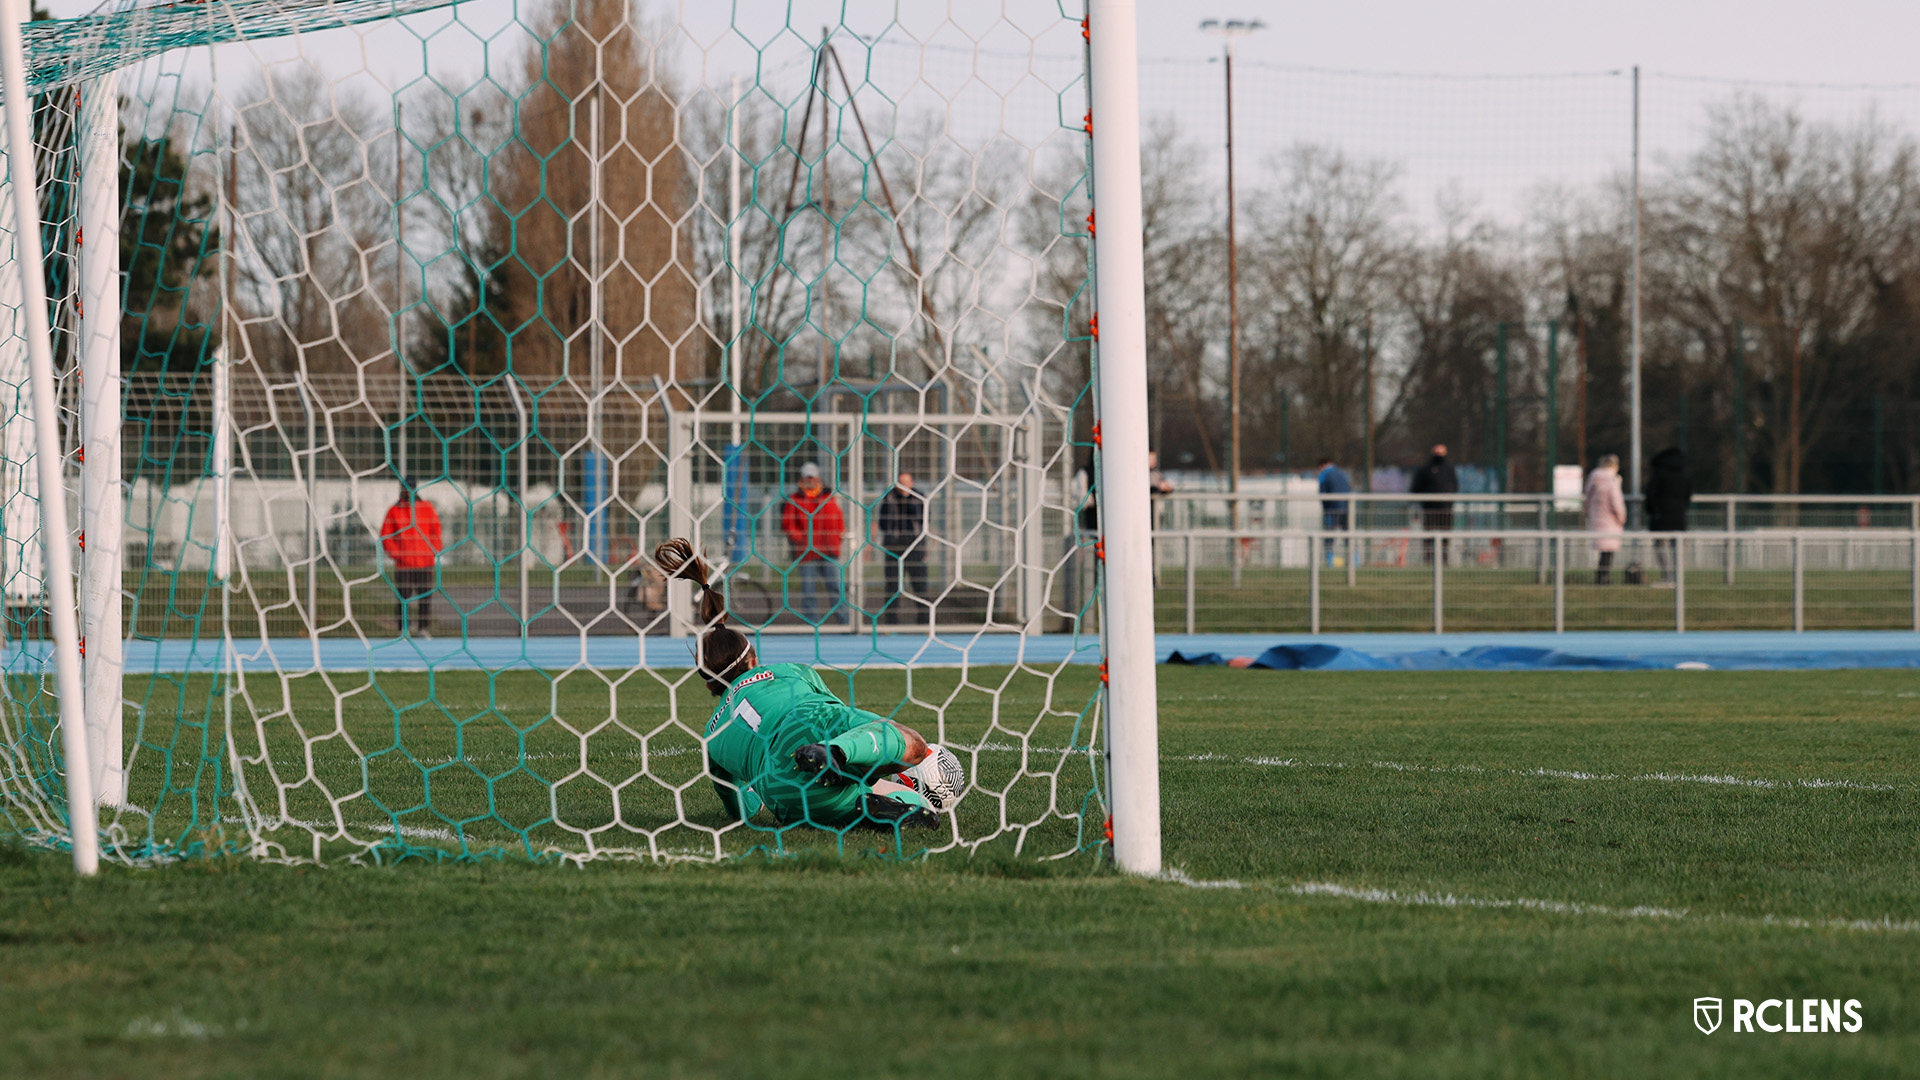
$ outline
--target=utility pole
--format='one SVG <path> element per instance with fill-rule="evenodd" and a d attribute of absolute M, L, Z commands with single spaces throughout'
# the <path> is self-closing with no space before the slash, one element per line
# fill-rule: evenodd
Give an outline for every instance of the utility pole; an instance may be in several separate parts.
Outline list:
<path fill-rule="evenodd" d="M 1229 479 L 1231 493 L 1239 493 L 1242 466 L 1241 379 L 1237 285 L 1237 246 L 1233 136 L 1233 61 L 1236 40 L 1264 28 L 1265 24 L 1258 20 L 1228 20 L 1208 19 L 1199 24 L 1202 30 L 1222 37 L 1225 81 L 1226 159 L 1226 212 L 1229 324 L 1228 348 L 1229 372 L 1230 422 Z M 1239 500 L 1233 499 L 1231 510 L 1232 526 L 1238 528 L 1241 516 Z"/>
<path fill-rule="evenodd" d="M 1637 65 L 1632 68 L 1632 165 L 1631 194 L 1632 204 L 1631 271 L 1630 410 L 1631 427 L 1630 438 L 1631 475 L 1628 484 L 1628 492 L 1637 495 L 1643 490 L 1642 459 L 1643 441 L 1642 384 L 1642 242 L 1640 164 L 1641 137 L 1640 70 Z"/>

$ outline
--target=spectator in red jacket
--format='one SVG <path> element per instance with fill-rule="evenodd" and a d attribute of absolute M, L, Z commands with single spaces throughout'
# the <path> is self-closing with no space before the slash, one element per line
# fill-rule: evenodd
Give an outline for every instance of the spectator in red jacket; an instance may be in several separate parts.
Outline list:
<path fill-rule="evenodd" d="M 400 497 L 384 516 L 380 532 L 382 547 L 394 564 L 393 581 L 399 598 L 394 628 L 404 636 L 416 628 L 420 637 L 431 638 L 431 593 L 434 588 L 437 557 L 443 547 L 441 522 L 433 505 L 420 497 L 415 482 L 402 478 Z M 411 618 L 416 602 L 418 618 Z"/>
<path fill-rule="evenodd" d="M 802 590 L 801 611 L 803 618 L 817 626 L 822 620 L 816 613 L 815 588 L 827 594 L 825 620 L 844 623 L 848 617 L 842 606 L 843 596 L 839 562 L 845 529 L 844 516 L 833 493 L 824 487 L 819 466 L 811 462 L 801 465 L 799 488 L 783 503 L 782 528 L 790 542 L 795 560 L 793 571 Z"/>

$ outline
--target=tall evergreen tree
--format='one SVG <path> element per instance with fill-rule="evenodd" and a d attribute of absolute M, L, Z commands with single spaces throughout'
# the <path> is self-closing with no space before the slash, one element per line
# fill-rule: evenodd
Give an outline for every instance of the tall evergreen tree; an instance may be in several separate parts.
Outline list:
<path fill-rule="evenodd" d="M 121 264 L 125 277 L 122 365 L 126 371 L 189 371 L 210 360 L 213 330 L 189 303 L 193 288 L 214 288 L 220 238 L 211 223 L 212 199 L 207 191 L 193 192 L 188 185 L 188 162 L 171 136 L 127 141 L 119 179 L 124 202 L 121 223 Z"/>

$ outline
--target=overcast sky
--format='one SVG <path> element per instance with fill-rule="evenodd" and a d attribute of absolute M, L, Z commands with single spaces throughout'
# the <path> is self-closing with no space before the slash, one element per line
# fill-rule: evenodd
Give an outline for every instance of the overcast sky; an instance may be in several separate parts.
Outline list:
<path fill-rule="evenodd" d="M 1257 187 L 1280 167 L 1282 149 L 1308 142 L 1393 166 L 1410 207 L 1425 214 L 1443 192 L 1460 192 L 1492 214 L 1511 217 L 1546 186 L 1587 187 L 1624 173 L 1632 146 L 1631 66 L 1643 66 L 1642 157 L 1655 172 L 1698 147 L 1709 110 L 1744 89 L 1822 120 L 1855 124 L 1868 115 L 1920 138 L 1920 0 L 1744 0 L 1627 0 L 1581 5 L 1499 0 L 1351 0 L 1329 3 L 1144 0 L 1140 8 L 1141 89 L 1147 118 L 1177 123 L 1185 156 L 1204 177 L 1224 174 L 1219 41 L 1198 28 L 1204 17 L 1262 19 L 1268 27 L 1241 42 L 1236 111 L 1243 177 Z M 678 12 L 672 60 L 678 85 L 724 96 L 731 75 L 759 70 L 769 92 L 798 109 L 821 24 L 834 22 L 881 42 L 869 55 L 850 35 L 840 37 L 870 111 L 895 107 L 904 118 L 937 118 L 964 143 L 996 130 L 1029 146 L 1076 136 L 1084 103 L 1077 27 L 1059 15 L 1076 0 L 679 0 L 642 0 L 642 15 L 657 26 L 666 12 Z M 406 26 L 372 25 L 306 37 L 303 52 L 337 76 L 362 68 L 361 90 L 383 97 L 389 87 L 419 82 L 425 67 L 454 92 L 480 70 L 483 40 L 493 40 L 496 71 L 513 79 L 525 34 L 512 29 L 516 0 L 472 0 L 456 8 L 410 17 Z M 281 41 L 221 48 L 222 83 L 240 89 L 261 59 L 303 47 Z M 204 85 L 205 49 L 171 57 L 165 65 Z M 47 0 L 59 16 L 92 10 L 91 0 Z M 544 0 L 517 0 L 524 14 Z"/>
<path fill-rule="evenodd" d="M 1505 0 L 1343 0 L 1338 2 L 1194 3 L 1145 0 L 1140 4 L 1141 55 L 1195 57 L 1217 52 L 1218 44 L 1196 30 L 1200 18 L 1260 18 L 1269 27 L 1245 42 L 1242 55 L 1280 64 L 1463 74 L 1502 74 L 1601 70 L 1639 65 L 1673 73 L 1721 78 L 1825 82 L 1920 83 L 1920 4 L 1910 0 L 1627 0 L 1582 4 Z"/>
<path fill-rule="evenodd" d="M 1604 70 L 1637 64 L 1673 73 L 1725 78 L 1792 81 L 1901 83 L 1920 82 L 1920 3 L 1909 0 L 1638 0 L 1583 4 L 1511 0 L 1344 0 L 1310 3 L 1145 0 L 1139 5 L 1142 56 L 1200 58 L 1217 51 L 1217 42 L 1196 29 L 1201 18 L 1259 18 L 1270 26 L 1244 44 L 1244 56 L 1278 64 L 1461 74 L 1502 74 Z M 96 9 L 97 0 L 42 0 L 56 15 L 70 16 Z M 723 0 L 688 0 L 673 6 L 655 1 L 642 10 L 725 8 Z M 901 0 L 900 7 L 940 11 L 938 0 Z M 979 0 L 951 0 L 971 8 Z"/>

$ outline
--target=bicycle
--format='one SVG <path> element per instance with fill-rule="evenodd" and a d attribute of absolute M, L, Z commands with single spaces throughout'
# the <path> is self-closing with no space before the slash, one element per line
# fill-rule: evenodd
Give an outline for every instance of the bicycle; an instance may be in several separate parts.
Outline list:
<path fill-rule="evenodd" d="M 771 624 L 777 617 L 783 606 L 778 594 L 751 576 L 744 565 L 732 573 L 726 562 L 715 560 L 714 577 L 722 583 L 730 619 L 744 626 L 759 629 Z M 654 615 L 666 610 L 666 584 L 647 562 L 633 567 L 625 597 L 626 605 L 633 611 Z"/>

